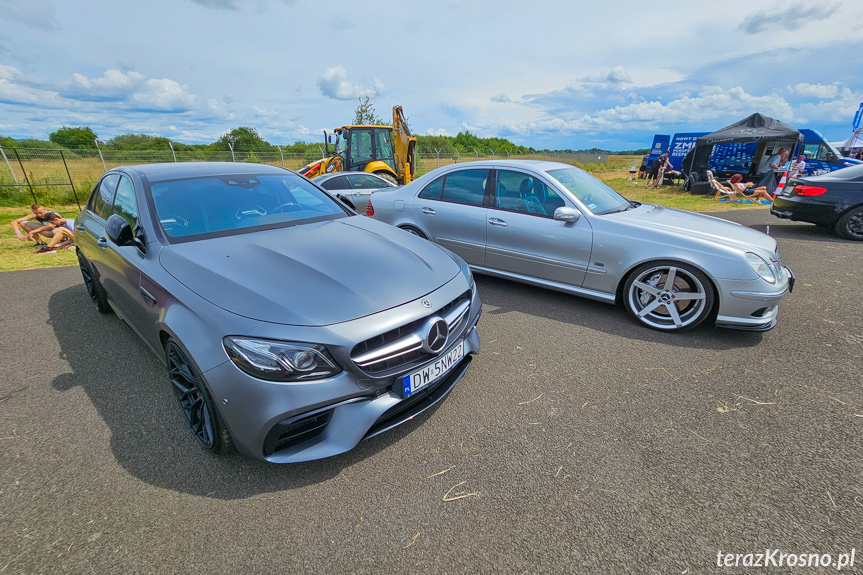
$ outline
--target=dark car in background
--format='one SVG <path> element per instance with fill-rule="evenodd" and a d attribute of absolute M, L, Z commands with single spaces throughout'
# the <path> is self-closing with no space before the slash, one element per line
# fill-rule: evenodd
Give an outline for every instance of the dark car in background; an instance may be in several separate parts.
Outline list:
<path fill-rule="evenodd" d="M 791 179 L 780 194 L 775 199 L 770 213 L 780 218 L 812 223 L 824 227 L 833 228 L 838 235 L 849 240 L 863 241 L 863 165 L 856 165 L 825 174 Z"/>
<path fill-rule="evenodd" d="M 388 225 L 355 214 L 305 178 L 287 170 L 260 164 L 214 163 L 172 163 L 113 168 L 100 179 L 76 222 L 79 265 L 87 291 L 100 313 L 116 312 L 166 364 L 169 379 L 182 413 L 201 446 L 218 454 L 235 445 L 243 454 L 279 463 L 323 458 L 350 450 L 361 440 L 386 431 L 439 402 L 461 378 L 480 346 L 476 328 L 481 306 L 473 278 L 465 262 L 447 250 Z M 134 374 L 129 374 L 128 388 L 117 393 L 134 393 Z"/>

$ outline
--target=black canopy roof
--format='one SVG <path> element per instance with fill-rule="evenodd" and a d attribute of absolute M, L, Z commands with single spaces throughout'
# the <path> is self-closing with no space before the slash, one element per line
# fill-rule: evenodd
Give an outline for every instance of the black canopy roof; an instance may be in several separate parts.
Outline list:
<path fill-rule="evenodd" d="M 756 113 L 740 121 L 697 139 L 696 146 L 738 142 L 758 142 L 766 140 L 798 139 L 800 135 L 798 130 L 787 124 L 761 114 Z"/>

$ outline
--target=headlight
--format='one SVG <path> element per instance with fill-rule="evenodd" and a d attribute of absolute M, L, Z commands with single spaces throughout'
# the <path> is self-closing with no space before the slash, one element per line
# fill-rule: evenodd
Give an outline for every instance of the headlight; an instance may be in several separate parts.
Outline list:
<path fill-rule="evenodd" d="M 763 279 L 773 285 L 776 281 L 776 277 L 769 265 L 764 259 L 756 254 L 750 252 L 746 254 L 746 259 L 751 268 Z"/>
<path fill-rule="evenodd" d="M 223 340 L 225 350 L 230 358 L 239 369 L 254 377 L 272 381 L 305 381 L 328 378 L 339 373 L 341 369 L 323 345 L 300 343 L 227 336 Z"/>

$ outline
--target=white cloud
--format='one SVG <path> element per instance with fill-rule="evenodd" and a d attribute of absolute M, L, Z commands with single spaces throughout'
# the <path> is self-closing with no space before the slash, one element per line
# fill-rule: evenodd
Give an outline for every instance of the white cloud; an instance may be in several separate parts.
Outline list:
<path fill-rule="evenodd" d="M 837 2 L 821 2 L 815 3 L 811 0 L 809 2 L 777 3 L 747 15 L 738 27 L 739 31 L 751 35 L 768 32 L 795 31 L 813 22 L 827 19 L 834 15 L 841 4 Z"/>
<path fill-rule="evenodd" d="M 54 31 L 58 28 L 54 6 L 45 0 L 0 0 L 0 20 L 6 20 L 10 22 L 18 23 L 30 28 L 46 31 Z"/>
<path fill-rule="evenodd" d="M 318 78 L 317 84 L 322 94 L 329 98 L 340 100 L 349 100 L 366 96 L 378 96 L 382 94 L 384 90 L 384 85 L 376 77 L 374 80 L 374 89 L 365 88 L 361 83 L 352 83 L 347 80 L 347 71 L 341 66 L 335 66 L 327 69 L 322 76 Z"/>
<path fill-rule="evenodd" d="M 427 131 L 427 135 L 432 136 L 453 136 L 446 129 L 440 128 L 436 129 L 430 128 Z"/>
<path fill-rule="evenodd" d="M 90 78 L 78 73 L 73 74 L 69 97 L 77 99 L 90 99 L 122 101 L 132 107 L 160 111 L 185 111 L 199 108 L 198 98 L 189 91 L 188 87 L 168 78 L 148 79 L 142 74 L 133 71 L 125 72 L 113 68 L 104 72 L 101 77 Z"/>
<path fill-rule="evenodd" d="M 17 68 L 10 66 L 0 64 L 0 80 L 12 80 L 12 78 L 20 74 L 20 72 Z"/>
<path fill-rule="evenodd" d="M 510 98 L 505 92 L 502 92 L 490 98 L 491 102 L 504 103 L 509 103 L 513 101 Z"/>
<path fill-rule="evenodd" d="M 839 83 L 837 82 L 829 85 L 819 84 L 799 83 L 789 88 L 793 91 L 802 96 L 823 99 L 834 98 L 839 92 Z"/>

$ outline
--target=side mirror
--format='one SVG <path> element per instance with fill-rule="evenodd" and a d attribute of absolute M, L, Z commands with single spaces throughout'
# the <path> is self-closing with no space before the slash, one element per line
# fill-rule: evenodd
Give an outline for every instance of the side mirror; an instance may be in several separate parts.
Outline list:
<path fill-rule="evenodd" d="M 106 223 L 106 235 L 118 246 L 125 246 L 135 244 L 131 228 L 126 220 L 115 213 L 109 217 Z"/>
<path fill-rule="evenodd" d="M 580 218 L 581 214 L 578 210 L 573 208 L 567 207 L 558 207 L 554 213 L 554 220 L 561 221 L 568 223 L 572 223 L 576 222 Z"/>

